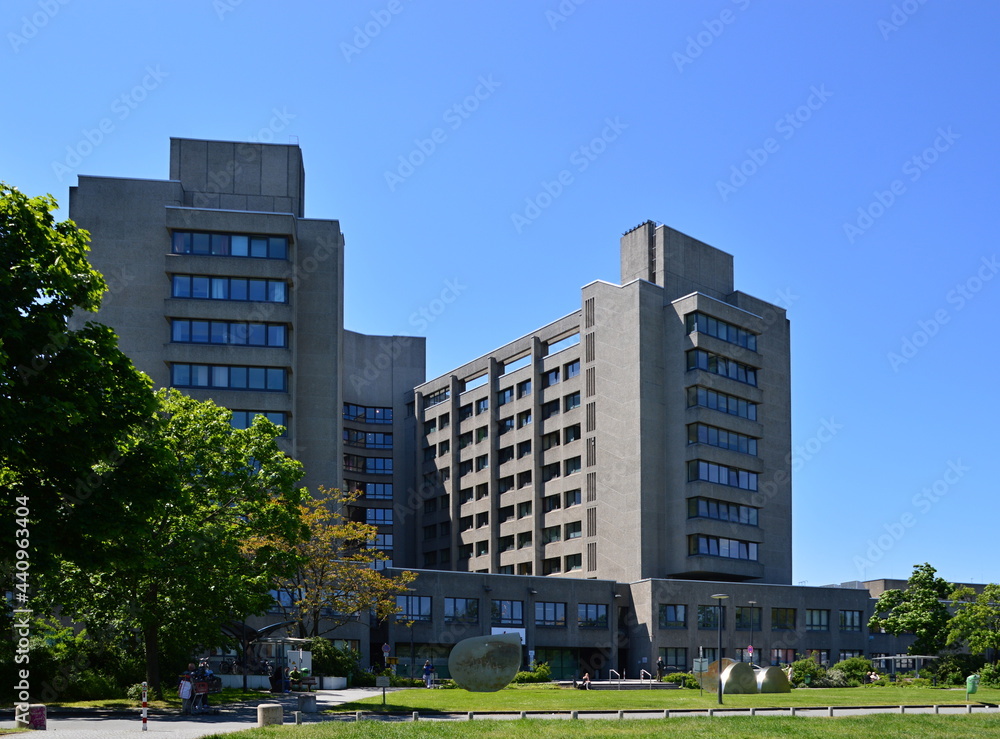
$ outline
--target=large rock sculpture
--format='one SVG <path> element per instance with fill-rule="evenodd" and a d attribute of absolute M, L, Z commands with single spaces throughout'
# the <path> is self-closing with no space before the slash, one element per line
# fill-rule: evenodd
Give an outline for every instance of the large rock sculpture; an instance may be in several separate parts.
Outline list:
<path fill-rule="evenodd" d="M 723 692 L 727 694 L 756 694 L 758 690 L 758 684 L 756 675 L 752 667 L 743 661 L 729 665 L 723 672 Z"/>
<path fill-rule="evenodd" d="M 780 667 L 774 666 L 770 666 L 757 672 L 757 680 L 760 693 L 786 693 L 791 692 L 791 686 L 786 674 Z"/>
<path fill-rule="evenodd" d="M 696 677 L 700 678 L 702 688 L 707 691 L 717 691 L 720 670 L 718 661 L 713 661 L 708 665 L 708 669 L 703 673 L 696 673 Z M 730 665 L 735 664 L 734 661 L 728 658 L 723 658 L 721 667 L 723 675 Z"/>
<path fill-rule="evenodd" d="M 494 692 L 503 688 L 514 678 L 521 664 L 521 640 L 519 634 L 511 633 L 467 638 L 456 644 L 450 654 L 448 664 L 451 675 L 458 686 L 472 692 Z"/>

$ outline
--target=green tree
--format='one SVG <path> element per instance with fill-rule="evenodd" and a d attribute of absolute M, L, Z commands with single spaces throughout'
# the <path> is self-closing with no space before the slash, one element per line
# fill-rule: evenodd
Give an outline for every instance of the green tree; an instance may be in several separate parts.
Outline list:
<path fill-rule="evenodd" d="M 935 655 L 947 645 L 950 615 L 946 603 L 955 587 L 935 574 L 937 570 L 927 563 L 915 566 L 904 590 L 888 590 L 882 593 L 875 605 L 873 614 L 867 627 L 872 630 L 882 630 L 893 635 L 912 634 L 917 638 L 908 650 L 909 654 Z"/>
<path fill-rule="evenodd" d="M 50 195 L 30 198 L 14 188 L 0 182 L 0 485 L 6 493 L 0 500 L 5 562 L 9 563 L 18 501 L 27 502 L 29 530 L 32 574 L 51 570 L 56 556 L 73 556 L 85 550 L 82 532 L 113 526 L 112 518 L 95 512 L 94 493 L 100 481 L 94 468 L 113 466 L 130 428 L 150 416 L 155 405 L 150 382 L 118 348 L 116 334 L 106 326 L 89 322 L 72 331 L 68 322 L 75 311 L 96 311 L 107 286 L 86 259 L 89 235 L 70 221 L 55 223 L 52 213 L 58 205 Z M 105 491 L 100 497 L 104 512 L 121 503 Z"/>
<path fill-rule="evenodd" d="M 971 587 L 956 588 L 950 597 L 954 602 L 954 613 L 949 623 L 947 644 L 965 643 L 972 654 L 983 655 L 992 649 L 994 661 L 1000 660 L 1000 605 L 1000 584 L 988 584 L 978 595 Z"/>
<path fill-rule="evenodd" d="M 148 681 L 158 695 L 162 695 L 160 655 L 168 647 L 174 654 L 225 643 L 222 628 L 228 622 L 266 611 L 273 603 L 270 584 L 295 564 L 287 551 L 304 533 L 298 507 L 304 492 L 296 487 L 302 466 L 280 451 L 275 440 L 281 430 L 259 415 L 249 429 L 235 431 L 230 424 L 231 412 L 209 401 L 199 402 L 174 390 L 157 392 L 160 409 L 148 424 L 136 428 L 114 468 L 106 471 L 103 488 L 130 491 L 130 499 L 116 518 L 114 536 L 85 536 L 92 556 L 66 562 L 56 591 L 64 612 L 95 628 L 132 631 L 142 639 Z"/>
<path fill-rule="evenodd" d="M 355 619 L 359 613 L 374 612 L 377 619 L 381 620 L 397 612 L 396 596 L 408 592 L 408 586 L 417 576 L 405 571 L 393 577 L 375 568 L 375 563 L 387 557 L 375 546 L 378 527 L 351 520 L 349 511 L 359 495 L 334 489 L 321 489 L 318 496 L 303 501 L 299 512 L 310 534 L 295 546 L 294 551 L 299 566 L 289 576 L 278 581 L 277 588 L 283 595 L 285 618 L 297 620 L 299 636 L 305 638 L 322 636 Z"/>

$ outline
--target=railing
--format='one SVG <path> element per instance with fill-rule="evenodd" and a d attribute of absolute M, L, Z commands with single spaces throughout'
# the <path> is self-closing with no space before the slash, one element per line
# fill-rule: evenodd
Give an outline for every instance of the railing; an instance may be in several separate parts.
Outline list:
<path fill-rule="evenodd" d="M 621 685 L 624 675 L 619 673 L 613 669 L 609 669 L 609 673 L 614 675 L 618 677 L 618 689 L 621 690 Z"/>
<path fill-rule="evenodd" d="M 645 669 L 641 669 L 640 674 L 640 681 L 648 682 L 651 686 L 653 675 Z"/>

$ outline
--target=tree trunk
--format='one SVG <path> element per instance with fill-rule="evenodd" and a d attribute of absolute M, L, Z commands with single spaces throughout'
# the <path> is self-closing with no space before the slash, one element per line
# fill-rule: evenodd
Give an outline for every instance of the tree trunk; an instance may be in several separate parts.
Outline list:
<path fill-rule="evenodd" d="M 155 697 L 159 700 L 163 700 L 163 690 L 161 682 L 159 659 L 159 641 L 158 626 L 155 622 L 144 625 L 143 629 L 146 663 L 146 679 Z M 145 598 L 145 603 L 155 611 L 155 605 L 158 593 L 155 584 L 149 586 L 146 591 Z"/>

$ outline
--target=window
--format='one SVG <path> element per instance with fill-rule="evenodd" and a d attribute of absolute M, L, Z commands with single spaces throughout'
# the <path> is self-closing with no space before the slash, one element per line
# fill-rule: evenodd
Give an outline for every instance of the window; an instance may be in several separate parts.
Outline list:
<path fill-rule="evenodd" d="M 393 490 L 392 483 L 385 483 L 363 482 L 347 480 L 346 484 L 349 490 L 358 490 L 362 491 L 366 499 L 381 500 L 391 500 L 393 496 Z"/>
<path fill-rule="evenodd" d="M 699 332 L 732 343 L 753 351 L 757 351 L 757 335 L 734 325 L 699 312 L 686 315 L 686 325 L 688 333 Z"/>
<path fill-rule="evenodd" d="M 560 433 L 557 431 L 542 435 L 541 442 L 543 451 L 547 451 L 549 449 L 559 445 L 560 443 Z"/>
<path fill-rule="evenodd" d="M 608 615 L 608 606 L 605 604 L 596 604 L 578 603 L 578 619 L 577 626 L 583 628 L 607 628 L 609 624 Z"/>
<path fill-rule="evenodd" d="M 561 500 L 559 494 L 543 497 L 543 514 L 561 508 Z"/>
<path fill-rule="evenodd" d="M 689 667 L 687 659 L 687 648 L 681 648 L 667 647 L 665 648 L 660 648 L 659 652 L 665 663 L 668 670 L 681 671 L 687 671 Z"/>
<path fill-rule="evenodd" d="M 477 444 L 488 438 L 488 426 L 483 426 L 475 430 L 475 440 Z"/>
<path fill-rule="evenodd" d="M 516 417 L 517 428 L 522 428 L 532 423 L 532 415 L 530 410 L 526 410 L 518 413 Z"/>
<path fill-rule="evenodd" d="M 755 456 L 757 455 L 757 438 L 748 436 L 712 426 L 698 423 L 688 425 L 688 444 L 700 443 L 731 450 Z"/>
<path fill-rule="evenodd" d="M 459 560 L 468 559 L 472 558 L 472 544 L 463 544 L 458 547 L 458 551 L 457 555 Z"/>
<path fill-rule="evenodd" d="M 806 631 L 829 631 L 829 610 L 823 609 L 806 609 Z"/>
<path fill-rule="evenodd" d="M 549 575 L 561 572 L 561 565 L 559 556 L 554 558 L 544 559 L 542 563 L 542 575 Z"/>
<path fill-rule="evenodd" d="M 539 626 L 566 627 L 566 604 L 555 602 L 535 602 L 535 624 Z"/>
<path fill-rule="evenodd" d="M 542 473 L 542 479 L 543 483 L 548 482 L 560 476 L 560 462 L 556 462 L 551 464 L 543 466 L 541 471 Z"/>
<path fill-rule="evenodd" d="M 682 604 L 659 604 L 659 628 L 666 629 L 681 629 L 686 628 L 686 606 Z"/>
<path fill-rule="evenodd" d="M 346 446 L 375 449 L 393 449 L 393 437 L 392 433 L 379 432 L 368 432 L 344 428 L 343 433 L 343 440 Z M 429 448 L 433 450 L 434 446 Z"/>
<path fill-rule="evenodd" d="M 450 413 L 445 413 L 440 416 L 439 421 L 439 428 L 443 430 L 443 429 L 447 428 L 450 424 Z"/>
<path fill-rule="evenodd" d="M 487 411 L 489 407 L 489 398 L 483 398 L 475 401 L 475 410 L 476 416 Z"/>
<path fill-rule="evenodd" d="M 517 397 L 520 399 L 529 396 L 531 393 L 531 379 L 523 381 L 517 384 Z"/>
<path fill-rule="evenodd" d="M 542 420 L 546 420 L 560 413 L 560 400 L 553 400 L 542 405 L 540 411 Z"/>
<path fill-rule="evenodd" d="M 574 425 L 567 427 L 563 430 L 563 443 L 568 444 L 581 438 L 581 428 L 580 424 L 574 424 Z"/>
<path fill-rule="evenodd" d="M 174 231 L 172 235 L 172 252 L 176 254 L 185 254 L 242 257 L 273 259 L 288 259 L 288 238 L 284 236 L 253 235 Z"/>
<path fill-rule="evenodd" d="M 720 616 L 722 621 L 721 628 L 725 629 L 725 606 L 711 605 L 698 605 L 698 629 L 718 629 Z"/>
<path fill-rule="evenodd" d="M 286 324 L 252 323 L 237 321 L 218 321 L 183 319 L 171 319 L 171 341 L 178 343 L 196 343 L 261 346 L 283 348 L 287 346 L 287 328 Z"/>
<path fill-rule="evenodd" d="M 429 540 L 433 539 L 437 537 L 437 528 L 436 524 L 432 524 L 423 528 L 423 540 Z"/>
<path fill-rule="evenodd" d="M 517 575 L 533 575 L 533 567 L 531 562 L 525 562 L 517 564 Z"/>
<path fill-rule="evenodd" d="M 287 390 L 287 369 L 276 367 L 258 367 L 215 365 L 185 364 L 171 364 L 171 384 L 175 387 L 198 387 L 283 392 Z"/>
<path fill-rule="evenodd" d="M 532 472 L 529 470 L 517 474 L 517 488 L 520 489 L 524 487 L 528 486 L 532 484 Z"/>
<path fill-rule="evenodd" d="M 476 457 L 475 462 L 475 467 L 476 471 L 480 471 L 487 468 L 489 466 L 489 462 L 488 455 L 481 455 Z"/>
<path fill-rule="evenodd" d="M 566 540 L 580 538 L 582 535 L 582 521 L 577 521 L 565 524 L 564 531 L 564 536 Z"/>
<path fill-rule="evenodd" d="M 757 473 L 717 464 L 700 460 L 690 460 L 688 464 L 688 481 L 704 481 L 753 491 L 757 491 L 758 477 Z"/>
<path fill-rule="evenodd" d="M 393 458 L 366 457 L 350 454 L 344 454 L 344 471 L 357 472 L 376 475 L 391 475 L 393 472 Z"/>
<path fill-rule="evenodd" d="M 514 430 L 514 417 L 512 416 L 498 420 L 498 435 L 502 435 Z"/>
<path fill-rule="evenodd" d="M 517 445 L 517 458 L 520 459 L 531 454 L 531 440 L 520 442 Z"/>
<path fill-rule="evenodd" d="M 548 388 L 560 382 L 560 372 L 559 367 L 545 372 L 542 376 L 542 388 Z"/>
<path fill-rule="evenodd" d="M 753 421 L 757 421 L 757 404 L 734 396 L 697 386 L 688 387 L 688 407 L 700 406 L 747 419 Z"/>
<path fill-rule="evenodd" d="M 367 508 L 365 512 L 366 514 L 366 523 L 374 525 L 393 525 L 393 510 L 389 508 Z"/>
<path fill-rule="evenodd" d="M 439 535 L 443 537 L 450 535 L 451 525 L 451 521 L 444 521 L 439 524 Z M 446 564 L 450 555 L 447 550 L 442 550 L 442 556 L 441 558 L 442 564 Z"/>
<path fill-rule="evenodd" d="M 564 411 L 568 412 L 580 406 L 581 402 L 581 393 L 578 391 L 564 397 Z"/>
<path fill-rule="evenodd" d="M 450 623 L 479 624 L 479 603 L 478 599 L 465 598 L 451 598 L 447 597 L 444 599 L 445 609 L 445 622 Z"/>
<path fill-rule="evenodd" d="M 424 396 L 423 401 L 423 406 L 425 410 L 446 401 L 450 398 L 450 389 L 445 388 Z"/>
<path fill-rule="evenodd" d="M 438 503 L 437 498 L 431 498 L 424 501 L 423 511 L 426 515 L 434 512 L 438 509 L 437 508 Z"/>
<path fill-rule="evenodd" d="M 514 518 L 514 506 L 505 506 L 498 509 L 498 519 L 501 524 Z"/>
<path fill-rule="evenodd" d="M 501 494 L 508 492 L 514 489 L 514 479 L 513 475 L 498 479 L 497 486 L 498 493 Z"/>
<path fill-rule="evenodd" d="M 498 540 L 498 549 L 500 553 L 510 551 L 514 549 L 514 535 L 507 535 L 509 536 L 500 537 Z"/>
<path fill-rule="evenodd" d="M 703 535 L 691 535 L 688 537 L 689 543 L 689 555 L 703 555 L 757 561 L 758 557 L 758 543 Z"/>
<path fill-rule="evenodd" d="M 489 487 L 488 483 L 484 483 L 477 485 L 475 489 L 476 493 L 476 499 L 479 500 L 488 497 L 489 493 Z"/>
<path fill-rule="evenodd" d="M 438 429 L 438 421 L 436 418 L 424 422 L 423 431 L 424 435 L 428 435 L 437 431 Z"/>
<path fill-rule="evenodd" d="M 439 455 L 444 455 L 450 452 L 450 440 L 447 439 L 439 443 L 438 452 Z"/>
<path fill-rule="evenodd" d="M 471 431 L 459 435 L 458 440 L 458 446 L 459 450 L 463 449 L 469 446 L 473 443 L 473 435 Z"/>
<path fill-rule="evenodd" d="M 469 502 L 473 500 L 473 488 L 465 488 L 459 491 L 459 505 Z"/>
<path fill-rule="evenodd" d="M 688 518 L 707 518 L 754 526 L 758 525 L 758 508 L 699 497 L 688 499 Z"/>
<path fill-rule="evenodd" d="M 523 626 L 523 601 L 515 600 L 491 600 L 491 621 L 492 625 L 503 626 Z"/>
<path fill-rule="evenodd" d="M 497 407 L 501 406 L 513 400 L 513 387 L 509 387 L 499 391 L 497 394 Z"/>
<path fill-rule="evenodd" d="M 582 501 L 581 489 L 575 489 L 564 492 L 564 505 L 566 508 L 577 505 L 580 505 Z"/>
<path fill-rule="evenodd" d="M 854 610 L 841 610 L 839 615 L 840 631 L 850 631 L 857 632 L 861 631 L 862 621 L 862 611 Z"/>
<path fill-rule="evenodd" d="M 796 623 L 796 609 L 786 608 L 771 608 L 771 625 L 772 631 L 785 630 L 794 630 Z"/>
<path fill-rule="evenodd" d="M 472 515 L 460 517 L 459 522 L 459 531 L 464 532 L 472 529 L 474 525 L 474 520 Z"/>
<path fill-rule="evenodd" d="M 285 303 L 287 299 L 286 281 L 279 280 L 215 277 L 192 275 L 174 275 L 172 279 L 172 297 L 178 298 Z"/>
<path fill-rule="evenodd" d="M 699 349 L 692 349 L 687 352 L 687 370 L 699 369 L 754 386 L 757 386 L 757 375 L 758 369 L 725 357 Z"/>
<path fill-rule="evenodd" d="M 431 621 L 431 596 L 397 595 L 397 607 L 399 611 L 396 615 L 397 621 L 414 621 L 427 622 Z"/>
<path fill-rule="evenodd" d="M 488 555 L 489 549 L 489 540 L 484 540 L 476 543 L 476 556 L 484 556 Z"/>
<path fill-rule="evenodd" d="M 547 544 L 561 541 L 561 528 L 558 524 L 554 526 L 547 527 L 542 530 L 542 540 L 543 544 Z"/>
<path fill-rule="evenodd" d="M 489 521 L 489 512 L 482 512 L 477 514 L 476 515 L 476 527 L 480 528 L 488 525 Z"/>
<path fill-rule="evenodd" d="M 526 517 L 531 515 L 532 511 L 532 501 L 525 501 L 517 504 L 517 517 L 518 519 Z"/>
<path fill-rule="evenodd" d="M 735 626 L 736 630 L 742 630 L 761 631 L 761 625 L 762 609 L 759 607 L 736 607 L 736 621 Z"/>
<path fill-rule="evenodd" d="M 517 534 L 517 548 L 519 549 L 531 546 L 532 542 L 532 532 L 522 532 Z"/>
<path fill-rule="evenodd" d="M 564 559 L 564 571 L 567 572 L 582 570 L 582 554 L 575 554 L 567 555 Z"/>
<path fill-rule="evenodd" d="M 501 465 L 514 459 L 514 446 L 509 446 L 499 450 L 497 463 Z"/>
<path fill-rule="evenodd" d="M 369 407 L 346 403 L 343 405 L 343 420 L 360 422 L 370 424 L 391 424 L 393 420 L 393 409 L 385 407 Z"/>
<path fill-rule="evenodd" d="M 233 429 L 245 429 L 251 426 L 255 417 L 259 415 L 263 416 L 276 425 L 284 428 L 281 434 L 282 437 L 287 436 L 287 429 L 288 423 L 287 414 L 283 412 L 255 411 L 247 411 L 233 410 L 230 422 Z"/>
<path fill-rule="evenodd" d="M 473 412 L 472 403 L 461 406 L 459 409 L 459 423 L 473 416 Z"/>
<path fill-rule="evenodd" d="M 771 651 L 771 665 L 775 666 L 783 664 L 790 664 L 795 661 L 795 650 L 786 648 L 773 648 Z"/>
<path fill-rule="evenodd" d="M 580 360 L 576 360 L 565 365 L 564 366 L 564 375 L 567 380 L 580 374 Z"/>
<path fill-rule="evenodd" d="M 424 567 L 426 568 L 435 567 L 437 564 L 437 552 L 428 552 L 423 554 Z"/>
<path fill-rule="evenodd" d="M 844 649 L 840 649 L 840 657 L 839 661 L 843 661 L 847 659 L 864 656 L 862 650 Z"/>
<path fill-rule="evenodd" d="M 579 472 L 582 468 L 581 457 L 577 456 L 564 461 L 564 475 L 570 475 Z"/>

